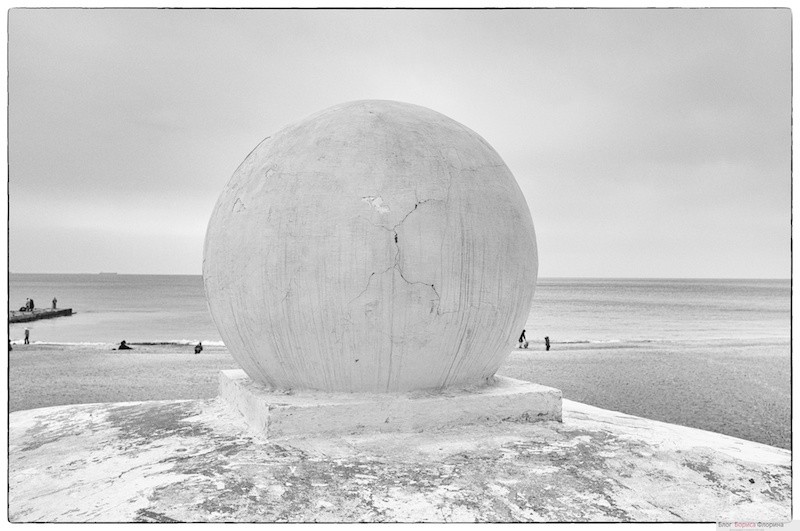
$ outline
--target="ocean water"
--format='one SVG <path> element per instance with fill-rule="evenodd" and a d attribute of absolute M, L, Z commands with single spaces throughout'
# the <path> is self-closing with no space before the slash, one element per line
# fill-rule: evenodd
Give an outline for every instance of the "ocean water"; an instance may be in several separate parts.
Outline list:
<path fill-rule="evenodd" d="M 777 340 L 790 340 L 791 280 L 668 279 L 542 279 L 537 285 L 532 311 L 527 322 L 526 335 L 530 340 L 542 340 L 548 335 L 553 343 L 617 343 L 640 342 L 715 342 Z"/>
<path fill-rule="evenodd" d="M 187 344 L 199 341 L 209 344 L 223 344 L 211 319 L 205 299 L 202 276 L 87 274 L 66 275 L 58 274 L 10 274 L 9 279 L 9 310 L 15 310 L 24 305 L 26 298 L 32 297 L 37 307 L 50 307 L 53 297 L 58 298 L 58 308 L 72 308 L 75 314 L 71 316 L 23 323 L 10 324 L 10 337 L 12 341 L 23 337 L 24 328 L 29 328 L 31 342 L 73 344 L 118 343 L 123 339 L 130 343 L 168 343 Z"/>
<path fill-rule="evenodd" d="M 771 340 L 790 340 L 790 280 L 646 279 L 540 279 L 537 285 L 533 307 L 526 326 L 526 335 L 531 342 L 543 342 L 543 336 L 549 336 L 552 344 L 605 344 L 639 342 L 700 342 L 704 343 Z M 32 342 L 79 344 L 114 343 L 124 339 L 131 343 L 167 343 L 186 344 L 202 341 L 206 344 L 221 344 L 221 339 L 212 321 L 206 304 L 201 276 L 139 275 L 110 275 L 10 274 L 8 309 L 19 309 L 30 296 L 38 307 L 50 307 L 52 298 L 57 296 L 59 308 L 70 307 L 76 312 L 74 316 L 8 325 L 11 340 L 21 340 L 25 326 L 30 329 Z"/>

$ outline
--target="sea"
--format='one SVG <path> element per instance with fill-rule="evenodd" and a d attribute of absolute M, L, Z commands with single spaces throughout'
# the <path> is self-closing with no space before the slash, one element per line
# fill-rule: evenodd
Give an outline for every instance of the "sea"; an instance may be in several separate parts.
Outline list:
<path fill-rule="evenodd" d="M 635 342 L 746 342 L 790 339 L 791 284 L 789 279 L 763 280 L 698 279 L 603 279 L 541 278 L 537 283 L 532 310 L 526 324 L 526 337 L 532 342 L 542 342 L 546 335 L 552 344 L 597 345 Z M 113 344 L 125 339 L 128 343 L 151 344 L 191 344 L 200 341 L 207 345 L 222 345 L 222 340 L 209 314 L 201 275 L 48 274 L 9 274 L 9 310 L 17 310 L 25 304 L 26 298 L 33 298 L 37 307 L 50 307 L 55 296 L 59 308 L 73 308 L 73 316 L 9 325 L 9 336 L 13 343 L 22 340 L 24 328 L 29 328 L 31 342 L 49 344 Z"/>

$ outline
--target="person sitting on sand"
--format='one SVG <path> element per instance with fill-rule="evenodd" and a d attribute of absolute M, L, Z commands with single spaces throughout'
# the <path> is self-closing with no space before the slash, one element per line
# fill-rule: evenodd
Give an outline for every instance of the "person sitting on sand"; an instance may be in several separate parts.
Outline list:
<path fill-rule="evenodd" d="M 132 347 L 131 347 L 127 345 L 125 340 L 122 340 L 117 350 L 132 350 Z"/>
<path fill-rule="evenodd" d="M 199 342 L 194 348 L 194 353 L 196 354 L 198 354 L 203 351 L 202 342 Z"/>

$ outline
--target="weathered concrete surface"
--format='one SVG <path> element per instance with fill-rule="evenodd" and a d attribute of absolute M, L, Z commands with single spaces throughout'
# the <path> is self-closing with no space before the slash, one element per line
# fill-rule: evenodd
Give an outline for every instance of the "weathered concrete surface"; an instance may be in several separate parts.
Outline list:
<path fill-rule="evenodd" d="M 316 389 L 334 392 L 394 392 L 480 384 L 493 375 L 511 351 L 529 315 L 538 269 L 534 227 L 526 201 L 503 159 L 475 132 L 443 115 L 423 107 L 391 101 L 358 101 L 335 106 L 283 129 L 258 145 L 238 168 L 220 196 L 210 220 L 205 241 L 203 271 L 206 294 L 213 319 L 232 356 L 253 379 L 273 388 Z"/>
<path fill-rule="evenodd" d="M 435 392 L 418 391 L 409 393 L 377 394 L 330 393 L 315 391 L 301 391 L 290 393 L 268 389 L 249 378 L 242 369 L 219 371 L 219 396 L 235 411 L 242 415 L 250 427 L 268 437 L 377 432 L 418 431 L 476 424 L 497 423 L 502 421 L 517 422 L 529 422 L 562 419 L 561 390 L 506 377 L 494 377 L 491 384 L 477 388 L 453 389 Z"/>
<path fill-rule="evenodd" d="M 332 436 L 269 440 L 247 431 L 244 421 L 216 399 L 208 401 L 174 401 L 63 406 L 10 414 L 9 511 L 11 521 L 660 521 L 712 521 L 721 520 L 788 521 L 790 513 L 790 452 L 718 434 L 633 417 L 564 400 L 563 422 L 507 423 L 422 432 Z"/>

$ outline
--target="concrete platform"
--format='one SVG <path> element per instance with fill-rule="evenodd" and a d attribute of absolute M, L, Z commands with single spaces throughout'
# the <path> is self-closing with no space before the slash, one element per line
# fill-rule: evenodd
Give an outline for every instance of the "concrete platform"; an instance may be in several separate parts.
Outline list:
<path fill-rule="evenodd" d="M 789 521 L 791 500 L 790 451 L 709 432 L 648 420 L 563 400 L 563 422 L 503 423 L 454 427 L 428 431 L 295 437 L 272 441 L 248 429 L 242 417 L 218 399 L 63 406 L 10 413 L 9 435 L 9 517 L 12 522 L 119 522 L 140 521 L 235 522 L 448 521 L 466 522 L 581 521 Z"/>
<path fill-rule="evenodd" d="M 397 394 L 333 393 L 306 391 L 287 392 L 271 390 L 251 380 L 241 369 L 219 371 L 220 398 L 244 417 L 251 428 L 270 438 L 330 434 L 352 434 L 374 432 L 419 431 L 477 424 L 496 424 L 502 422 L 530 422 L 546 420 L 562 420 L 561 390 L 501 376 L 495 378 L 490 385 L 478 388 Z"/>

